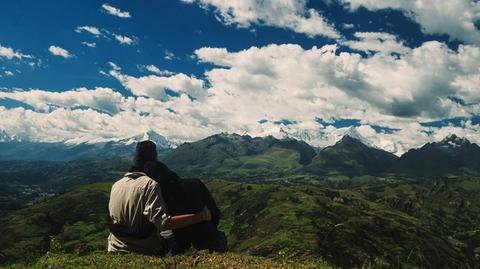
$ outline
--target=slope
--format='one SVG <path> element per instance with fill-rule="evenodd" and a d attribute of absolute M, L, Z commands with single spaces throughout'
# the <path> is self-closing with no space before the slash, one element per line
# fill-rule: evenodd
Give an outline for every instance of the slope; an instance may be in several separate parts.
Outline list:
<path fill-rule="evenodd" d="M 340 174 L 350 176 L 372 175 L 376 175 L 384 173 L 394 164 L 398 157 L 391 153 L 366 145 L 357 136 L 353 137 L 347 134 L 334 145 L 322 149 L 309 165 L 306 168 L 307 171 L 319 175 L 325 175 Z"/>
<path fill-rule="evenodd" d="M 307 186 L 293 187 L 247 184 L 214 180 L 207 183 L 225 216 L 220 227 L 227 233 L 231 249 L 236 252 L 265 256 L 275 256 L 280 252 L 296 257 L 320 258 L 340 267 L 357 267 L 370 262 L 380 262 L 386 267 L 399 267 L 407 264 L 427 268 L 461 268 L 480 264 L 480 233 L 478 229 L 480 222 L 479 178 L 458 180 L 444 180 L 406 184 L 390 184 L 342 190 Z M 63 244 L 68 252 L 84 253 L 105 248 L 109 182 L 81 187 L 33 206 L 14 212 L 0 218 L 0 233 L 4 235 L 0 239 L 0 258 L 1 262 L 18 260 L 30 255 L 42 255 L 49 247 L 49 237 L 54 236 Z"/>
<path fill-rule="evenodd" d="M 260 179 L 277 178 L 298 174 L 302 166 L 310 163 L 315 155 L 314 149 L 305 143 L 300 141 L 288 139 L 280 140 L 274 138 L 270 136 L 263 138 L 253 138 L 249 136 L 242 136 L 234 134 L 218 134 L 193 143 L 184 143 L 161 159 L 164 162 L 175 171 L 183 176 L 206 178 L 213 178 L 238 179 L 244 181 L 251 181 Z"/>
<path fill-rule="evenodd" d="M 480 146 L 471 142 L 466 139 L 451 135 L 438 142 L 429 143 L 418 149 L 414 149 L 410 150 L 402 156 L 394 166 L 393 171 L 399 174 L 404 174 L 422 176 L 455 175 L 476 175 L 480 174 Z"/>

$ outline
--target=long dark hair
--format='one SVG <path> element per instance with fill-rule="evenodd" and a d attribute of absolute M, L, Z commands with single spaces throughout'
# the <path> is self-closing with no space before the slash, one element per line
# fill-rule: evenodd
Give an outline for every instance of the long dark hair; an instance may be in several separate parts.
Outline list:
<path fill-rule="evenodd" d="M 146 163 L 151 162 L 156 162 L 157 160 L 157 155 L 156 146 L 154 142 L 149 140 L 145 140 L 147 141 L 142 141 L 138 143 L 137 142 L 134 160 L 132 165 L 128 171 L 131 172 L 145 172 L 145 167 Z"/>

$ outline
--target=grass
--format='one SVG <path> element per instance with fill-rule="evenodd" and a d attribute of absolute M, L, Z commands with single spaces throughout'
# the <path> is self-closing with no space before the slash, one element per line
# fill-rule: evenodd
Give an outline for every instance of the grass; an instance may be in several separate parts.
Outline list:
<path fill-rule="evenodd" d="M 279 252 L 289 260 L 302 261 L 321 260 L 342 268 L 364 267 L 371 268 L 473 268 L 480 263 L 480 199 L 478 195 L 480 180 L 475 178 L 462 179 L 368 186 L 349 189 L 337 189 L 309 186 L 287 186 L 249 184 L 215 180 L 206 182 L 224 215 L 219 227 L 227 233 L 230 248 L 238 257 L 263 256 L 267 261 L 278 262 Z M 107 214 L 108 196 L 111 182 L 82 186 L 71 192 L 66 193 L 0 218 L 0 234 L 0 262 L 14 262 L 44 255 L 52 246 L 48 236 L 55 236 L 63 245 L 62 249 L 70 253 L 93 255 L 89 253 L 105 249 L 105 242 L 107 235 Z"/>
<path fill-rule="evenodd" d="M 21 268 L 37 269 L 50 268 L 121 268 L 162 268 L 169 269 L 178 268 L 217 269 L 230 268 L 262 268 L 266 269 L 273 268 L 293 268 L 332 269 L 335 268 L 322 261 L 318 260 L 304 260 L 302 261 L 291 259 L 284 255 L 274 259 L 232 253 L 220 254 L 194 253 L 182 256 L 157 257 L 138 254 L 114 254 L 103 252 L 94 252 L 87 255 L 80 256 L 72 254 L 53 253 L 49 253 L 37 260 L 28 262 L 20 263 L 4 267 L 12 269 Z"/>

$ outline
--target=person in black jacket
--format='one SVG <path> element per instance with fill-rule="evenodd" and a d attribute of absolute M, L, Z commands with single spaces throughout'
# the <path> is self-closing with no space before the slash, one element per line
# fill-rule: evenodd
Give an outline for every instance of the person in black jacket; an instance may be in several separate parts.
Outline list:
<path fill-rule="evenodd" d="M 169 213 L 173 215 L 179 215 L 195 213 L 202 209 L 206 206 L 211 211 L 211 221 L 198 223 L 184 228 L 173 230 L 173 237 L 169 240 L 172 254 L 180 254 L 184 252 L 192 246 L 199 250 L 207 249 L 211 252 L 228 252 L 227 241 L 224 233 L 218 230 L 221 213 L 212 196 L 204 184 L 199 179 L 191 178 L 181 178 L 164 164 L 158 161 L 145 163 L 144 170 L 147 175 L 160 184 L 163 196 Z"/>

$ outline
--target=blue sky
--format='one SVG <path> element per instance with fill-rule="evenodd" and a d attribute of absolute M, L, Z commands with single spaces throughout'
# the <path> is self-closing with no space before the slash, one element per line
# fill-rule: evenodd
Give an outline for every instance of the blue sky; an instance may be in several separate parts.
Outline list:
<path fill-rule="evenodd" d="M 471 0 L 439 1 L 399 1 L 340 0 L 318 1 L 298 0 L 278 1 L 240 0 L 224 1 L 220 0 L 116 1 L 19 1 L 3 2 L 0 15 L 0 113 L 3 119 L 0 128 L 11 135 L 43 141 L 100 141 L 124 137 L 152 129 L 176 142 L 194 140 L 219 132 L 234 132 L 261 136 L 268 135 L 296 137 L 318 146 L 332 144 L 350 127 L 355 127 L 376 146 L 399 154 L 408 149 L 453 133 L 479 142 L 478 131 L 480 67 L 475 60 L 480 60 L 480 3 Z"/>

